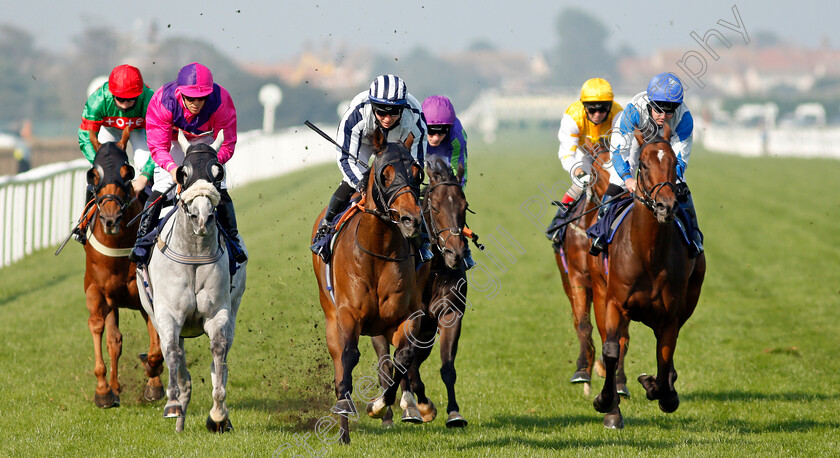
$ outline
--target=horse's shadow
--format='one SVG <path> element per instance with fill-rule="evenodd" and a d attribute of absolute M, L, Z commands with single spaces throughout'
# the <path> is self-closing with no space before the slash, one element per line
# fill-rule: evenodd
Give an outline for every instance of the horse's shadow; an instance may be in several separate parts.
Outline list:
<path fill-rule="evenodd" d="M 302 397 L 274 398 L 251 398 L 230 404 L 230 409 L 258 411 L 270 413 L 272 417 L 276 417 L 277 421 L 272 421 L 266 426 L 268 431 L 290 430 L 300 432 L 315 431 L 315 427 L 319 419 L 325 416 L 330 416 L 330 408 L 332 404 L 330 397 L 322 396 L 306 396 Z"/>
<path fill-rule="evenodd" d="M 836 399 L 836 395 L 832 394 L 826 394 L 799 392 L 769 393 L 754 393 L 737 390 L 730 391 L 696 391 L 679 395 L 681 400 L 686 402 L 695 401 L 739 402 L 773 401 L 778 402 L 828 401 Z"/>

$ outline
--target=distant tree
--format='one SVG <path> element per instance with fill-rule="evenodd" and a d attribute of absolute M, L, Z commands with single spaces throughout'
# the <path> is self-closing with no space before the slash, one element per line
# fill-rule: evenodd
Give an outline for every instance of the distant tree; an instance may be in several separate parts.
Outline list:
<path fill-rule="evenodd" d="M 559 15 L 556 22 L 556 29 L 558 37 L 558 45 L 547 55 L 549 64 L 552 69 L 552 80 L 559 85 L 568 86 L 578 86 L 587 79 L 594 77 L 603 77 L 612 82 L 617 78 L 616 61 L 616 56 L 606 49 L 606 40 L 608 36 L 608 29 L 596 18 L 581 9 L 570 8 L 562 11 Z"/>
<path fill-rule="evenodd" d="M 56 111 L 56 89 L 51 83 L 49 57 L 34 48 L 34 37 L 27 32 L 9 25 L 0 25 L 0 76 L 0 124 L 16 123 L 25 118 L 36 119 Z"/>

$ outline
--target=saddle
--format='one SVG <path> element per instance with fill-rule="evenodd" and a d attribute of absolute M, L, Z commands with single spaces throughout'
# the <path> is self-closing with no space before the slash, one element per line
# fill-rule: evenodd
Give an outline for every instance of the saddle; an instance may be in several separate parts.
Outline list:
<path fill-rule="evenodd" d="M 608 205 L 606 210 L 603 215 L 599 215 L 598 220 L 586 231 L 588 236 L 593 239 L 599 237 L 606 241 L 607 247 L 606 253 L 614 237 L 617 230 L 625 219 L 635 204 L 633 196 L 626 196 L 615 201 Z M 691 246 L 691 236 L 692 231 L 697 230 L 693 225 L 689 216 L 682 206 L 678 205 L 676 216 L 675 223 L 679 229 L 683 241 L 686 245 Z"/>

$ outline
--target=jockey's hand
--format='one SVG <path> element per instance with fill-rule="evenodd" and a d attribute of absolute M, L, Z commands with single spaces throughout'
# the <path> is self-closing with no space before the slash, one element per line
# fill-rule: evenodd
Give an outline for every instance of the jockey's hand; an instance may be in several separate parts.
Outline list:
<path fill-rule="evenodd" d="M 591 182 L 591 175 L 587 174 L 587 173 L 580 169 L 579 168 L 577 172 L 575 177 L 578 182 L 583 186 L 585 186 Z"/>
<path fill-rule="evenodd" d="M 145 187 L 147 185 L 148 179 L 146 176 L 141 174 L 133 180 L 132 180 L 131 184 L 135 192 L 135 194 L 139 194 Z"/>
<path fill-rule="evenodd" d="M 625 185 L 627 189 L 630 193 L 635 193 L 637 181 L 633 178 L 628 178 L 628 179 L 624 181 Z"/>

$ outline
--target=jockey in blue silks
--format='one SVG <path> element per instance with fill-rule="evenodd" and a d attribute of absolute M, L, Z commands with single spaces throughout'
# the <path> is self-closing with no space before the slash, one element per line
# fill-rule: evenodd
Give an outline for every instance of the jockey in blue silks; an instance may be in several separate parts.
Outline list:
<path fill-rule="evenodd" d="M 605 194 L 605 201 L 626 190 L 632 193 L 636 190 L 635 174 L 638 168 L 638 159 L 641 148 L 634 135 L 636 129 L 646 132 L 654 131 L 666 123 L 671 127 L 672 136 L 669 140 L 677 159 L 676 172 L 677 176 L 676 191 L 679 203 L 691 219 L 691 226 L 695 229 L 691 235 L 690 254 L 692 258 L 703 252 L 702 235 L 698 228 L 694 203 L 684 177 L 691 151 L 694 121 L 688 107 L 683 103 L 684 89 L 678 77 L 672 73 L 667 72 L 658 74 L 651 79 L 646 90 L 634 96 L 616 121 L 618 128 L 610 138 L 614 171 L 610 171 L 610 186 Z M 599 237 L 593 240 L 590 253 L 597 254 L 605 249 L 605 241 Z"/>

